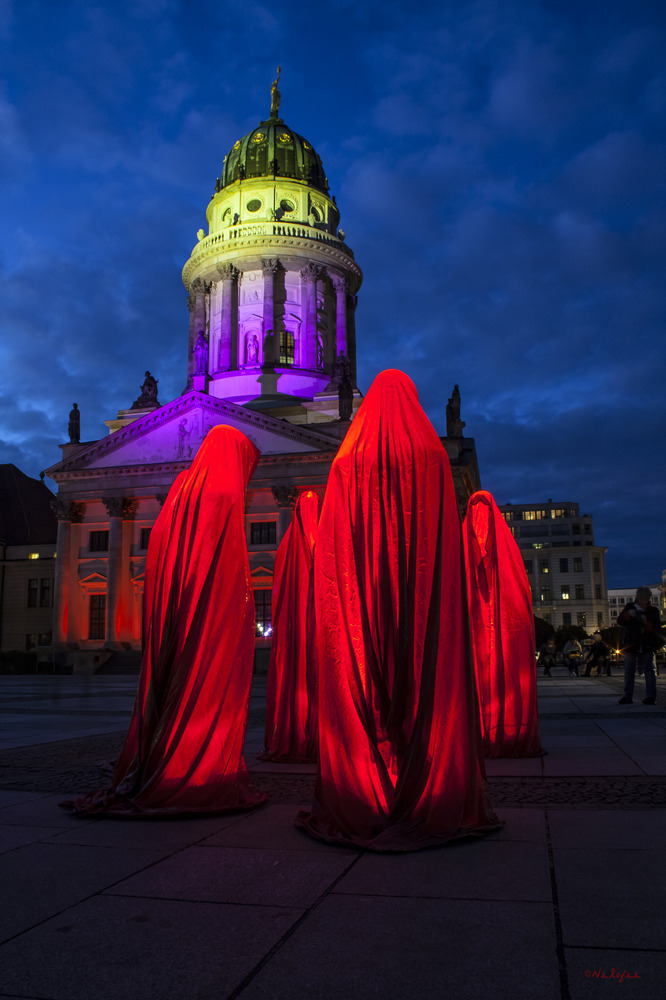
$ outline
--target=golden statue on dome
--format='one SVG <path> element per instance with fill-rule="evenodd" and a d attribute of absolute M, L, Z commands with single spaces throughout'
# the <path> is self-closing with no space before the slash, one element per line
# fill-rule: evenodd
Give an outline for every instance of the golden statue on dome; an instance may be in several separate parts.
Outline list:
<path fill-rule="evenodd" d="M 280 93 L 278 89 L 278 85 L 281 73 L 281 67 L 277 66 L 277 76 L 271 85 L 271 100 L 270 117 L 278 117 L 279 108 L 281 97 Z"/>

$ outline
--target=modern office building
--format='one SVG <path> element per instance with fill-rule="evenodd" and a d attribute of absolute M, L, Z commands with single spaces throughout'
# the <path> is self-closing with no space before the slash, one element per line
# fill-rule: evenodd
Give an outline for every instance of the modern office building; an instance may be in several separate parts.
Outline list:
<path fill-rule="evenodd" d="M 554 626 L 579 625 L 591 634 L 598 628 L 610 624 L 605 562 L 606 547 L 595 545 L 592 515 L 580 513 L 579 504 L 567 501 L 555 502 L 549 499 L 546 503 L 501 505 L 500 509 L 521 550 L 532 592 L 534 613 Z"/>

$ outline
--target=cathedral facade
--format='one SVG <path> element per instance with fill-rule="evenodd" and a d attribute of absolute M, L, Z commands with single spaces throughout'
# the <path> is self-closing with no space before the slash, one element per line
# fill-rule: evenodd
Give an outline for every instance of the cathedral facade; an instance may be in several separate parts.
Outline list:
<path fill-rule="evenodd" d="M 155 378 L 148 371 L 136 403 L 108 422 L 110 434 L 98 441 L 79 442 L 77 410 L 70 415 L 70 443 L 62 445 L 63 459 L 45 472 L 57 483 L 56 515 L 58 522 L 53 643 L 57 668 L 79 672 L 136 667 L 141 644 L 143 576 L 150 532 L 174 478 L 189 465 L 207 431 L 220 422 L 237 427 L 260 449 L 261 458 L 246 495 L 246 532 L 255 600 L 257 663 L 265 665 L 270 644 L 272 574 L 276 549 L 289 524 L 297 493 L 310 488 L 323 497 L 330 465 L 362 397 L 357 387 L 355 309 L 363 275 L 346 240 L 320 157 L 310 143 L 284 123 L 279 114 L 279 93 L 273 84 L 269 117 L 234 144 L 224 161 L 206 212 L 208 232 L 199 229 L 197 242 L 183 270 L 190 317 L 183 394 L 160 406 Z M 457 392 L 453 392 L 445 439 L 461 508 L 480 485 L 473 439 L 463 437 Z"/>

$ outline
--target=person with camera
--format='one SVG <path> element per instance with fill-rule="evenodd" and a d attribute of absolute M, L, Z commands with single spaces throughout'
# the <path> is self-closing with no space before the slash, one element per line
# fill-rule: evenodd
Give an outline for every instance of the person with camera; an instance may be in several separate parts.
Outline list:
<path fill-rule="evenodd" d="M 646 696 L 643 700 L 643 704 L 656 705 L 656 680 L 654 668 L 654 653 L 664 644 L 658 608 L 651 604 L 651 590 L 647 587 L 638 587 L 634 601 L 627 604 L 619 614 L 617 621 L 624 629 L 623 643 L 624 663 L 624 693 L 618 704 L 632 704 L 636 671 L 642 672 L 645 676 Z"/>

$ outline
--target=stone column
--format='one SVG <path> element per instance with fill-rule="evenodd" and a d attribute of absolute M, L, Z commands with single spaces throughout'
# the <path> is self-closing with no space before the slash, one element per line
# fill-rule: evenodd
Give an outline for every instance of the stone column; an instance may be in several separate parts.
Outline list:
<path fill-rule="evenodd" d="M 105 648 L 119 648 L 118 621 L 118 613 L 122 583 L 121 575 L 122 565 L 122 530 L 123 498 L 102 498 L 109 517 L 109 541 L 107 559 L 106 618 Z"/>
<path fill-rule="evenodd" d="M 274 500 L 279 511 L 278 532 L 278 543 L 282 540 L 288 528 L 292 518 L 293 511 L 299 492 L 296 487 L 284 486 L 272 487 L 272 492 Z"/>
<path fill-rule="evenodd" d="M 210 291 L 211 283 L 205 282 L 198 278 L 192 282 L 188 304 L 190 308 L 190 334 L 188 352 L 188 385 L 194 372 L 195 361 L 194 356 L 194 347 L 200 331 L 206 332 L 206 316 L 207 312 L 206 295 Z"/>
<path fill-rule="evenodd" d="M 262 263 L 263 285 L 263 305 L 262 330 L 264 339 L 269 332 L 273 330 L 273 358 L 268 358 L 264 355 L 263 362 L 272 366 L 279 362 L 280 347 L 278 334 L 275 323 L 274 281 L 280 262 L 276 259 L 263 259 Z"/>
<path fill-rule="evenodd" d="M 335 275 L 332 275 L 332 282 L 336 295 L 336 358 L 341 352 L 347 356 L 347 300 L 348 284 L 346 278 Z"/>
<path fill-rule="evenodd" d="M 69 542 L 70 546 L 69 565 L 69 594 L 68 601 L 69 607 L 67 623 L 67 644 L 77 646 L 81 639 L 87 637 L 82 619 L 82 596 L 79 584 L 79 560 L 81 545 L 81 526 L 85 511 L 85 504 L 72 502 L 70 506 L 70 519 L 71 525 Z"/>
<path fill-rule="evenodd" d="M 133 534 L 133 523 L 140 504 L 137 499 L 123 499 L 122 512 L 122 531 L 120 587 L 120 619 L 119 640 L 123 642 L 130 641 L 133 637 L 132 602 L 132 595 L 130 590 L 131 578 L 131 549 Z"/>
<path fill-rule="evenodd" d="M 60 500 L 56 500 L 53 505 L 58 524 L 57 534 L 55 576 L 54 583 L 54 605 L 53 642 L 56 649 L 61 648 L 66 644 L 69 603 L 70 543 L 71 528 L 70 515 L 70 503 Z"/>
<path fill-rule="evenodd" d="M 314 263 L 309 263 L 300 271 L 302 292 L 302 306 L 301 311 L 303 323 L 301 329 L 305 343 L 301 346 L 300 359 L 300 365 L 305 368 L 315 370 L 317 357 L 317 322 L 316 283 L 319 272 L 319 268 Z"/>
<path fill-rule="evenodd" d="M 217 269 L 221 279 L 221 293 L 222 297 L 219 344 L 216 355 L 211 367 L 215 372 L 223 372 L 237 367 L 239 355 L 237 344 L 238 316 L 237 293 L 237 286 L 239 273 L 233 264 L 228 263 L 218 265 Z"/>
<path fill-rule="evenodd" d="M 52 504 L 58 523 L 54 592 L 53 642 L 57 654 L 63 651 L 68 641 L 74 641 L 82 636 L 75 635 L 77 622 L 76 609 L 78 574 L 78 551 L 80 543 L 80 526 L 85 510 L 85 504 L 57 499 Z"/>

